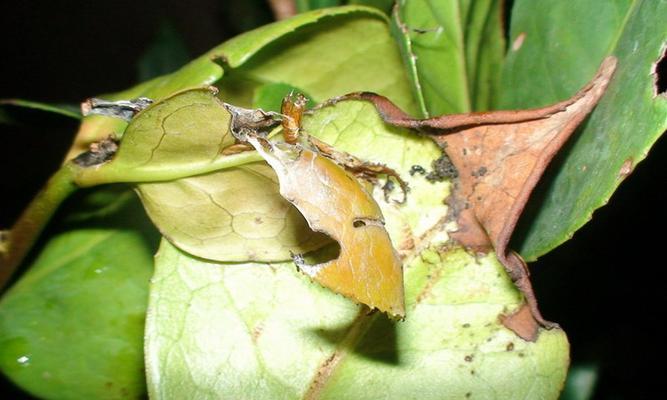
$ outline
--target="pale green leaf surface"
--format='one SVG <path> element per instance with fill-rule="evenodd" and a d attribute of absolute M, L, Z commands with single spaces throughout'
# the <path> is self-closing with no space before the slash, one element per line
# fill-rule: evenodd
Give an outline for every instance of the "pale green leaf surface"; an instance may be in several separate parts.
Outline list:
<path fill-rule="evenodd" d="M 393 31 L 398 40 L 406 67 L 409 72 L 413 90 L 418 100 L 423 117 L 490 109 L 491 95 L 497 88 L 503 56 L 504 42 L 501 21 L 502 2 L 497 0 L 472 1 L 468 0 L 445 1 L 433 0 L 402 0 L 393 16 Z"/>
<path fill-rule="evenodd" d="M 550 1 L 538 4 L 531 1 L 517 1 L 512 16 L 511 40 L 515 43 L 511 48 L 504 66 L 500 108 L 522 108 L 539 106 L 569 97 L 592 76 L 604 56 L 612 54 L 618 57 L 618 68 L 606 94 L 583 127 L 571 141 L 535 190 L 541 196 L 529 204 L 528 212 L 519 225 L 517 247 L 526 259 L 533 260 L 561 244 L 590 219 L 594 210 L 607 203 L 616 188 L 638 162 L 644 158 L 652 145 L 667 128 L 667 99 L 663 96 L 655 96 L 652 66 L 659 58 L 667 36 L 667 3 L 663 1 L 629 1 L 619 0 L 597 3 L 582 0 L 570 2 Z"/>
<path fill-rule="evenodd" d="M 78 211 L 70 216 L 69 229 L 50 238 L 30 268 L 0 300 L 0 368 L 13 382 L 34 395 L 44 399 L 142 399 L 146 389 L 143 374 L 142 334 L 148 294 L 148 282 L 152 269 L 151 256 L 156 236 L 146 231 L 145 218 L 137 201 L 126 191 L 112 202 L 106 193 L 102 199 L 107 206 L 92 213 Z M 88 225 L 85 229 L 71 226 L 79 221 Z M 89 196 L 83 200 L 99 201 Z M 81 201 L 79 207 L 89 208 Z"/>
<path fill-rule="evenodd" d="M 146 345 L 149 393 L 153 399 L 197 398 L 202 399 L 237 398 L 252 394 L 252 398 L 291 399 L 307 398 L 458 399 L 472 392 L 472 398 L 556 398 L 564 380 L 568 361 L 566 336 L 559 330 L 542 332 L 536 343 L 524 342 L 499 324 L 498 315 L 517 306 L 521 299 L 493 255 L 477 260 L 461 250 L 452 250 L 444 256 L 429 250 L 411 263 L 406 269 L 408 314 L 405 322 L 391 322 L 382 314 L 368 315 L 349 301 L 314 284 L 288 264 L 256 264 L 222 265 L 194 259 L 163 241 L 157 259 L 147 323 Z"/>
<path fill-rule="evenodd" d="M 254 163 L 205 175 L 187 178 L 167 183 L 151 183 L 139 185 L 138 191 L 147 212 L 164 236 L 181 249 L 200 257 L 221 261 L 268 261 L 291 260 L 291 254 L 302 254 L 320 247 L 329 240 L 326 236 L 312 232 L 299 212 L 280 196 L 276 176 L 272 169 L 264 163 Z"/>

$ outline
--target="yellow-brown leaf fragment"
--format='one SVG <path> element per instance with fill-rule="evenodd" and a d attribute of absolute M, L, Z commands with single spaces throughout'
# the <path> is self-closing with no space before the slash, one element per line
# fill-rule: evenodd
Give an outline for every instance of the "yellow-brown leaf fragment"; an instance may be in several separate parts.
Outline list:
<path fill-rule="evenodd" d="M 296 259 L 300 270 L 322 285 L 355 301 L 380 310 L 394 317 L 404 317 L 403 273 L 400 260 L 383 225 L 383 217 L 379 207 L 357 180 L 332 161 L 298 144 L 292 145 L 284 143 L 276 144 L 257 137 L 249 136 L 249 141 L 274 169 L 279 179 L 281 195 L 293 204 L 304 216 L 313 230 L 327 234 L 340 244 L 339 258 L 320 264 L 308 265 Z"/>

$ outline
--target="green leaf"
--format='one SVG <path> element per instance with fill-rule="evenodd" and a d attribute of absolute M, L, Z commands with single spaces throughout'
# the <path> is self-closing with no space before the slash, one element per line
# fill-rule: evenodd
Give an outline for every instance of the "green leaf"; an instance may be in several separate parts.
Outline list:
<path fill-rule="evenodd" d="M 580 364 L 578 365 L 573 365 L 569 370 L 568 375 L 560 400 L 588 400 L 592 399 L 595 392 L 596 384 L 599 378 L 599 368 L 597 365 L 587 364 Z"/>
<path fill-rule="evenodd" d="M 374 20 L 383 21 L 387 18 L 378 11 L 369 7 L 347 6 L 304 13 L 289 19 L 273 23 L 243 34 L 221 44 L 172 73 L 156 78 L 120 92 L 97 96 L 109 100 L 125 100 L 145 96 L 157 101 L 189 88 L 200 87 L 214 84 L 224 75 L 221 63 L 231 68 L 239 67 L 256 54 L 262 52 L 270 44 L 286 36 L 293 37 L 292 32 L 307 32 L 304 28 L 324 20 L 331 24 L 336 25 L 330 20 L 359 20 L 363 21 Z M 128 124 L 116 118 L 100 116 L 89 116 L 84 118 L 72 149 L 67 156 L 68 160 L 86 150 L 89 144 L 101 140 L 111 134 L 121 138 Z M 393 45 L 388 39 L 381 43 L 380 52 L 394 51 Z M 292 86 L 302 87 L 310 94 L 311 88 L 296 84 Z M 229 97 L 223 96 L 228 102 L 232 102 Z M 401 73 L 398 69 L 393 73 Z M 235 102 L 238 106 L 244 104 Z"/>
<path fill-rule="evenodd" d="M 655 95 L 653 66 L 663 53 L 667 27 L 662 21 L 667 19 L 667 3 L 651 1 L 617 1 L 598 3 L 579 1 L 565 3 L 553 0 L 545 2 L 517 1 L 512 16 L 511 38 L 513 42 L 504 67 L 500 108 L 522 108 L 539 106 L 569 97 L 592 76 L 604 56 L 612 54 L 618 57 L 618 69 L 605 95 L 584 126 L 535 191 L 544 195 L 533 201 L 519 228 L 523 239 L 517 244 L 521 254 L 528 260 L 534 260 L 570 238 L 574 232 L 590 219 L 594 210 L 607 203 L 618 185 L 646 155 L 652 145 L 667 128 L 667 98 Z"/>
<path fill-rule="evenodd" d="M 223 149 L 235 142 L 229 128 L 232 116 L 215 96 L 215 92 L 208 88 L 202 88 L 183 91 L 152 105 L 137 115 L 131 122 L 112 161 L 95 168 L 84 168 L 79 171 L 77 182 L 81 185 L 87 186 L 95 184 L 118 182 L 142 182 L 171 180 L 214 171 L 238 164 L 233 161 L 240 159 L 244 161 L 253 154 L 241 154 L 229 157 L 222 154 Z M 262 160 L 258 155 L 255 160 Z"/>
<path fill-rule="evenodd" d="M 377 8 L 387 14 L 389 13 L 393 5 L 393 0 L 295 0 L 297 11 L 301 12 L 318 9 L 338 6 L 346 4 L 359 5 Z"/>
<path fill-rule="evenodd" d="M 502 1 L 496 0 L 473 1 L 469 0 L 446 1 L 430 0 L 400 0 L 393 16 L 393 31 L 400 44 L 404 62 L 410 74 L 411 83 L 423 117 L 490 109 L 492 95 L 497 89 L 503 55 L 504 43 L 501 21 Z"/>
<path fill-rule="evenodd" d="M 22 99 L 0 99 L 0 123 L 12 123 L 11 113 L 5 109 L 12 107 L 19 107 L 57 114 L 75 119 L 81 119 L 81 112 L 77 106 L 64 104 L 52 104 L 36 102 Z"/>
<path fill-rule="evenodd" d="M 149 215 L 160 230 L 173 244 L 193 255 L 219 261 L 266 261 L 291 260 L 291 254 L 302 254 L 320 247 L 330 240 L 325 236 L 311 231 L 299 212 L 280 196 L 276 176 L 272 169 L 264 163 L 255 163 L 206 175 L 182 179 L 168 183 L 139 184 L 138 192 Z"/>
<path fill-rule="evenodd" d="M 381 314 L 369 315 L 347 300 L 311 283 L 288 264 L 256 264 L 222 265 L 194 259 L 163 241 L 156 263 L 156 274 L 152 282 L 146 341 L 149 393 L 153 399 L 242 397 L 288 399 L 311 398 L 385 398 L 388 392 L 395 398 L 445 399 L 464 398 L 468 392 L 472 398 L 556 398 L 564 380 L 568 361 L 567 342 L 563 333 L 557 330 L 543 332 L 536 343 L 524 342 L 498 323 L 498 314 L 515 307 L 521 299 L 499 264 L 491 255 L 477 260 L 460 249 L 443 254 L 428 250 L 406 268 L 408 312 L 406 322 L 390 322 Z"/>
<path fill-rule="evenodd" d="M 292 92 L 300 93 L 307 97 L 308 101 L 306 106 L 309 108 L 315 107 L 315 102 L 301 89 L 285 83 L 271 83 L 260 86 L 255 91 L 254 89 L 252 107 L 261 109 L 268 111 L 280 112 L 283 98 Z"/>
<path fill-rule="evenodd" d="M 146 224 L 138 203 L 130 191 L 106 190 L 96 192 L 75 204 L 79 211 L 68 216 L 68 223 L 59 225 L 61 232 L 50 238 L 28 270 L 0 301 L 0 368 L 13 382 L 34 395 L 44 399 L 95 399 L 144 398 L 142 336 L 152 262 L 151 257 L 155 243 L 155 234 Z M 107 206 L 99 209 L 99 202 Z"/>
<path fill-rule="evenodd" d="M 296 0 L 297 11 L 301 13 L 307 11 L 323 8 L 339 6 L 343 4 L 345 0 Z"/>
<path fill-rule="evenodd" d="M 382 11 L 386 14 L 389 14 L 394 4 L 394 0 L 349 0 L 349 4 L 362 5 L 376 8 Z"/>
<path fill-rule="evenodd" d="M 289 21 L 319 12 L 339 13 L 328 18 L 322 18 L 318 23 L 304 26 L 290 34 L 265 45 L 260 51 L 251 46 L 249 40 L 241 40 L 247 35 L 254 39 L 257 34 L 253 31 L 232 40 L 226 48 L 229 69 L 219 85 L 221 98 L 232 104 L 248 107 L 252 105 L 253 91 L 265 84 L 280 83 L 287 84 L 302 90 L 317 102 L 354 91 L 372 91 L 385 95 L 409 112 L 416 111 L 406 78 L 401 66 L 400 55 L 390 35 L 384 15 L 370 8 L 354 7 L 340 7 L 299 15 Z M 242 48 L 248 48 L 249 54 L 242 56 Z M 350 14 L 343 14 L 342 10 L 356 10 Z"/>

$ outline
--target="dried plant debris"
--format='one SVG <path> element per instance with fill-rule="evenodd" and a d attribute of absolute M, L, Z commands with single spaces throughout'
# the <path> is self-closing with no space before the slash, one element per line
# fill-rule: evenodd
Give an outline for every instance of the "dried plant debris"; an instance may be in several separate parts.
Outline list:
<path fill-rule="evenodd" d="M 145 97 L 140 97 L 132 100 L 110 101 L 97 98 L 92 98 L 88 99 L 81 104 L 81 111 L 83 116 L 94 115 L 103 115 L 118 118 L 129 122 L 135 115 L 153 103 L 153 100 Z"/>
<path fill-rule="evenodd" d="M 82 167 L 89 167 L 101 164 L 112 159 L 118 149 L 118 141 L 114 136 L 110 136 L 105 139 L 91 144 L 88 151 L 81 154 L 73 159 L 74 163 Z"/>
<path fill-rule="evenodd" d="M 534 322 L 548 328 L 556 325 L 541 318 L 529 279 L 528 269 L 519 255 L 507 248 L 510 239 L 520 215 L 533 189 L 550 161 L 601 98 L 615 70 L 616 58 L 610 57 L 605 59 L 593 80 L 570 99 L 543 108 L 512 111 L 500 111 L 447 115 L 426 119 L 414 119 L 386 98 L 372 93 L 360 92 L 334 98 L 322 106 L 348 99 L 360 99 L 372 102 L 385 122 L 393 125 L 417 129 L 430 136 L 442 148 L 458 175 L 456 188 L 449 200 L 459 227 L 451 236 L 466 247 L 479 251 L 494 249 L 512 279 L 525 296 Z M 520 332 L 525 339 L 535 340 L 537 331 L 536 323 L 531 332 L 524 328 Z M 512 316 L 504 318 L 506 325 L 512 328 Z M 414 173 L 422 171 L 418 167 Z"/>
<path fill-rule="evenodd" d="M 261 132 L 264 136 L 268 130 L 281 122 L 283 118 L 281 114 L 270 111 L 265 111 L 261 109 L 248 109 L 232 105 L 227 103 L 222 103 L 232 117 L 231 122 L 230 129 L 235 138 L 240 142 L 247 142 L 247 135 L 251 134 L 255 135 Z"/>

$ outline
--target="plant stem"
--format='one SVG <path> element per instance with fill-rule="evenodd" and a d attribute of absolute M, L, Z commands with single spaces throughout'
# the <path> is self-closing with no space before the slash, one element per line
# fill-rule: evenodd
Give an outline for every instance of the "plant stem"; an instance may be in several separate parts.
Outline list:
<path fill-rule="evenodd" d="M 23 212 L 10 231 L 6 243 L 0 249 L 0 290 L 4 287 L 25 257 L 55 211 L 66 198 L 78 188 L 74 183 L 74 171 L 71 164 L 65 164 L 50 178 L 46 185 L 37 195 Z"/>

